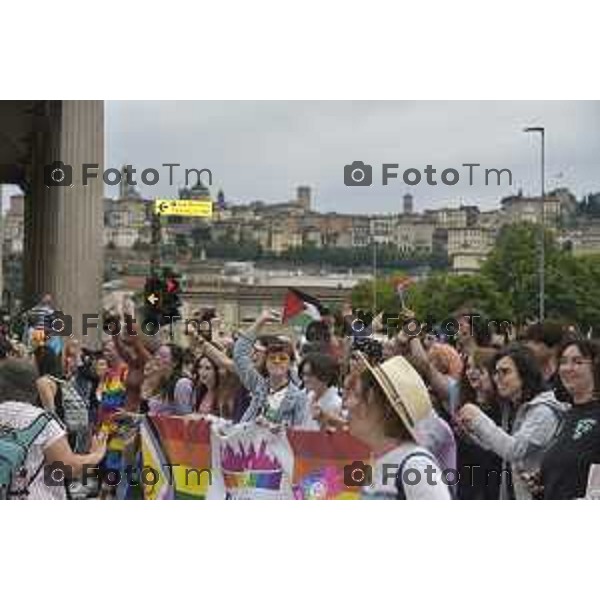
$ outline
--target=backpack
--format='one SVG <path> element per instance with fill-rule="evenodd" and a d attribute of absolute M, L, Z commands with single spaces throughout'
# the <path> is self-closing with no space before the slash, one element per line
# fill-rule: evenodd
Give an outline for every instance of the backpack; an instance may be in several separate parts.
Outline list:
<path fill-rule="evenodd" d="M 15 478 L 27 476 L 24 464 L 30 449 L 33 443 L 53 417 L 48 413 L 42 413 L 28 427 L 18 429 L 0 424 L 0 500 L 10 499 L 14 495 L 27 495 L 29 485 L 37 476 L 43 465 L 43 461 L 33 476 L 29 478 L 24 488 L 16 493 L 11 493 L 11 485 Z"/>
<path fill-rule="evenodd" d="M 400 465 L 396 476 L 397 500 L 405 500 L 407 499 L 404 487 L 404 482 L 402 476 L 406 463 L 412 458 L 418 456 L 424 456 L 431 460 L 433 464 L 437 466 L 437 462 L 431 453 L 424 451 L 417 450 L 405 456 Z M 449 487 L 450 494 L 452 499 L 452 492 Z"/>
<path fill-rule="evenodd" d="M 81 396 L 72 380 L 63 380 L 52 376 L 48 376 L 51 380 L 55 382 L 60 391 L 57 395 L 56 406 L 56 411 L 58 416 L 64 423 L 69 433 L 79 433 L 87 431 L 89 424 L 89 417 L 88 408 L 86 403 Z"/>
<path fill-rule="evenodd" d="M 557 420 L 557 426 L 552 439 L 555 442 L 561 432 L 565 422 L 568 411 L 564 411 L 557 407 L 555 403 L 543 400 L 539 402 L 534 406 L 545 406 L 551 410 Z"/>

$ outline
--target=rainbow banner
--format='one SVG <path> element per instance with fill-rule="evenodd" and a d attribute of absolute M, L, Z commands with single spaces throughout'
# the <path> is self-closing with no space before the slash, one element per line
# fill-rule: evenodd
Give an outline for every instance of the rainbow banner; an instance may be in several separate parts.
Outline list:
<path fill-rule="evenodd" d="M 275 433 L 263 426 L 252 423 L 233 424 L 173 416 L 153 416 L 145 418 L 140 430 L 141 444 L 141 467 L 149 472 L 142 477 L 145 499 L 360 499 L 358 488 L 344 484 L 344 473 L 356 462 L 371 463 L 369 448 L 346 432 L 326 433 L 315 431 L 289 430 Z"/>
<path fill-rule="evenodd" d="M 211 480 L 211 435 L 209 421 L 167 416 L 148 417 L 160 441 L 165 461 L 166 468 L 172 475 L 175 499 L 205 499 Z"/>
<path fill-rule="evenodd" d="M 287 435 L 294 457 L 294 466 L 292 484 L 294 498 L 303 500 L 310 499 L 359 499 L 359 488 L 344 484 L 344 473 L 355 461 L 370 462 L 370 452 L 368 447 L 348 433 L 341 432 L 331 433 L 325 433 L 317 431 L 288 430 Z"/>

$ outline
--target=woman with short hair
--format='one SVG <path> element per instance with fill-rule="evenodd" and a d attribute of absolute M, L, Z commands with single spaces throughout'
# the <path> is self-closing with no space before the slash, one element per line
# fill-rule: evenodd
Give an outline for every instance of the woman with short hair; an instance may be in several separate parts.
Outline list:
<path fill-rule="evenodd" d="M 303 428 L 310 430 L 318 430 L 332 419 L 341 418 L 342 414 L 342 400 L 338 392 L 339 374 L 339 363 L 330 354 L 316 353 L 311 353 L 306 355 L 299 365 L 299 375 L 307 392 L 308 406 L 308 416 Z"/>
<path fill-rule="evenodd" d="M 307 396 L 294 382 L 292 376 L 293 348 L 288 341 L 278 340 L 268 344 L 266 351 L 265 376 L 256 369 L 252 357 L 253 347 L 262 327 L 269 321 L 280 318 L 271 311 L 264 310 L 254 324 L 245 332 L 240 334 L 234 345 L 233 358 L 238 376 L 251 395 L 252 400 L 241 421 L 263 420 L 274 425 L 283 424 L 298 427 L 303 425 L 306 420 L 307 410 Z"/>
<path fill-rule="evenodd" d="M 374 367 L 364 358 L 362 372 L 352 371 L 345 387 L 345 403 L 349 416 L 348 426 L 350 433 L 368 445 L 376 458 L 370 479 L 361 484 L 362 474 L 358 468 L 348 473 L 350 485 L 361 485 L 361 494 L 363 499 L 417 499 L 450 500 L 451 496 L 441 469 L 433 455 L 416 441 L 416 427 L 431 414 L 432 406 L 427 389 L 422 379 L 406 359 L 398 355 Z"/>

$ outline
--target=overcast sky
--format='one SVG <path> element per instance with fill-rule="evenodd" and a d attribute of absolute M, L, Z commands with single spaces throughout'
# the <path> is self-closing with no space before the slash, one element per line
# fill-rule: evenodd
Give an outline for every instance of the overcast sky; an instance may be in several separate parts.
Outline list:
<path fill-rule="evenodd" d="M 399 212 L 403 194 L 412 191 L 417 209 L 474 202 L 484 209 L 495 208 L 500 198 L 522 188 L 526 194 L 539 191 L 539 143 L 536 136 L 521 133 L 525 125 L 545 125 L 546 132 L 547 187 L 568 186 L 579 196 L 600 189 L 600 102 L 505 102 L 380 101 L 366 102 L 336 101 L 323 102 L 259 101 L 108 101 L 105 106 L 107 167 L 131 164 L 139 171 L 151 167 L 159 169 L 161 180 L 155 187 L 139 186 L 143 194 L 154 197 L 175 196 L 184 179 L 184 168 L 209 168 L 213 174 L 212 196 L 222 187 L 228 201 L 247 202 L 258 199 L 273 203 L 292 199 L 297 185 L 311 185 L 316 210 L 347 212 Z M 345 187 L 343 166 L 357 160 L 374 165 L 372 187 Z M 424 174 L 421 184 L 410 187 L 401 181 L 402 171 L 411 168 L 423 169 L 430 163 L 437 171 L 438 186 L 427 185 Z M 485 186 L 484 168 L 511 169 L 513 177 L 512 187 L 504 174 L 501 187 L 494 181 Z M 399 179 L 392 179 L 386 187 L 381 184 L 381 163 L 399 163 Z M 461 180 L 454 187 L 441 184 L 440 175 L 444 168 L 458 168 Z M 182 163 L 174 172 L 175 186 L 168 185 L 168 169 L 160 166 L 163 162 Z M 467 169 L 461 163 L 482 163 L 470 187 Z M 117 196 L 118 187 L 106 187 L 107 195 Z"/>

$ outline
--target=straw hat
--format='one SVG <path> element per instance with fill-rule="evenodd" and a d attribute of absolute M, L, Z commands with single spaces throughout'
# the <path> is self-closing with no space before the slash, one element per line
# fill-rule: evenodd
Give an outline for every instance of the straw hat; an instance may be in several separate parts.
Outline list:
<path fill-rule="evenodd" d="M 375 379 L 393 408 L 411 435 L 415 439 L 415 427 L 417 423 L 431 414 L 432 406 L 428 390 L 421 377 L 408 361 L 403 356 L 395 356 L 373 367 L 362 353 L 357 353 L 364 365 L 368 369 Z"/>

